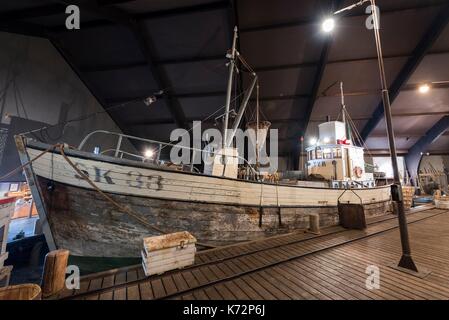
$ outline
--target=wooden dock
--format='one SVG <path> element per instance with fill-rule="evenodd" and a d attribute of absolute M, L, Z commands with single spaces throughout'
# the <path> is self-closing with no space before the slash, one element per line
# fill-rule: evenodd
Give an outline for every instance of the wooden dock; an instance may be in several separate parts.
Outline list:
<path fill-rule="evenodd" d="M 80 290 L 64 290 L 55 299 L 124 300 L 181 299 L 341 299 L 449 299 L 449 210 L 429 208 L 425 210 L 417 210 L 408 214 L 409 229 L 413 256 L 419 268 L 427 269 L 432 272 L 423 279 L 398 271 L 387 266 L 398 261 L 401 253 L 401 249 L 396 217 L 391 215 L 370 219 L 366 230 L 346 230 L 340 227 L 325 228 L 320 235 L 300 232 L 199 252 L 194 265 L 186 268 L 147 278 L 139 265 L 90 275 L 82 277 Z M 366 267 L 374 265 L 380 268 L 380 288 L 371 290 L 366 288 Z"/>

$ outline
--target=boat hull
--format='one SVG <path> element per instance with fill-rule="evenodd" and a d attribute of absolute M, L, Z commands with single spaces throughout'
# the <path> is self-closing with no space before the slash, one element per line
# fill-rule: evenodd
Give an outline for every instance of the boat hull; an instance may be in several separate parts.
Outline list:
<path fill-rule="evenodd" d="M 309 227 L 309 214 L 320 214 L 320 226 L 329 226 L 338 224 L 338 213 L 336 207 L 311 207 L 281 208 L 269 207 L 263 208 L 248 206 L 224 205 L 208 203 L 198 203 L 127 196 L 114 194 L 108 194 L 113 199 L 131 209 L 152 224 L 168 232 L 187 230 L 196 236 L 200 242 L 216 245 L 228 244 L 233 242 L 253 240 L 267 236 Z M 142 238 L 157 234 L 126 214 L 117 210 L 96 191 L 75 187 L 38 177 L 39 184 L 47 207 L 47 216 L 57 248 L 67 248 L 73 255 L 119 257 L 138 257 L 142 248 Z M 385 213 L 388 209 L 388 201 L 365 205 L 367 215 L 376 215 Z"/>
<path fill-rule="evenodd" d="M 70 160 L 87 175 L 99 189 L 116 202 L 129 209 L 151 224 L 167 232 L 189 231 L 201 242 L 213 245 L 228 244 L 233 242 L 253 240 L 263 237 L 309 227 L 310 214 L 319 214 L 321 227 L 338 224 L 337 202 L 341 195 L 340 201 L 363 204 L 367 216 L 384 214 L 389 210 L 390 198 L 389 187 L 365 189 L 359 189 L 354 192 L 334 189 L 273 185 L 155 168 L 143 163 L 125 161 L 109 157 L 102 157 L 76 151 L 67 151 Z M 25 171 L 43 225 L 43 229 L 50 249 L 61 248 L 69 249 L 73 255 L 106 257 L 138 257 L 142 246 L 142 238 L 158 234 L 130 215 L 120 210 L 78 175 L 56 149 L 37 159 Z M 19 152 L 24 163 L 40 154 L 47 146 L 19 146 Z"/>

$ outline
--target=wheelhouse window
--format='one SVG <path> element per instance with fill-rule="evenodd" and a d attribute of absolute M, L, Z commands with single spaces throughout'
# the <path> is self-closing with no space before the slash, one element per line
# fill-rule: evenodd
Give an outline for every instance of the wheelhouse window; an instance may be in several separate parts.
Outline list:
<path fill-rule="evenodd" d="M 315 160 L 316 156 L 315 158 L 315 149 L 311 150 L 309 152 L 309 160 Z"/>
<path fill-rule="evenodd" d="M 342 155 L 341 148 L 333 148 L 333 152 L 334 158 L 342 158 Z"/>

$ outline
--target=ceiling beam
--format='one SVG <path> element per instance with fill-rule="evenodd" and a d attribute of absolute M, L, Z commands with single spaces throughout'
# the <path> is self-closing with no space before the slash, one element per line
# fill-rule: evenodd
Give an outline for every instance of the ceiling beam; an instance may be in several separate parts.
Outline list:
<path fill-rule="evenodd" d="M 263 31 L 276 29 L 293 27 L 300 26 L 313 25 L 322 19 L 322 14 L 321 16 L 317 16 L 310 19 L 305 19 L 299 20 L 297 19 L 285 22 L 273 23 L 261 25 L 242 28 L 240 32 L 245 33 Z M 407 6 L 403 8 L 391 9 L 382 11 L 382 15 L 392 14 L 409 10 L 415 10 L 429 8 L 438 7 L 444 4 L 446 4 L 446 0 L 441 0 L 439 1 L 434 1 L 430 4 L 424 3 L 424 2 L 420 4 Z M 342 18 L 360 17 L 364 17 L 368 15 L 364 13 L 347 14 Z"/>
<path fill-rule="evenodd" d="M 298 63 L 288 64 L 278 65 L 264 66 L 254 67 L 255 72 L 263 72 L 280 70 L 289 69 L 305 68 L 316 67 L 319 63 L 319 61 L 315 62 L 308 62 Z"/>
<path fill-rule="evenodd" d="M 200 93 L 202 92 L 182 93 L 176 94 L 175 97 L 180 99 L 193 98 L 200 98 L 215 97 L 219 97 L 223 96 L 223 98 L 226 94 L 226 91 L 217 91 L 213 92 L 206 92 Z"/>
<path fill-rule="evenodd" d="M 449 110 L 447 111 L 439 111 L 431 112 L 433 111 L 425 112 L 403 112 L 393 113 L 392 116 L 396 118 L 407 117 L 428 116 L 436 116 L 449 115 Z M 369 116 L 360 116 L 358 117 L 352 117 L 350 118 L 354 121 L 360 121 L 369 120 L 372 118 Z M 318 118 L 309 120 L 311 121 L 309 122 L 325 122 L 326 118 L 324 117 L 320 119 Z M 331 119 L 336 119 L 338 115 L 331 115 Z"/>
<path fill-rule="evenodd" d="M 324 72 L 327 64 L 330 51 L 332 45 L 333 39 L 330 35 L 328 35 L 324 42 L 319 61 L 317 67 L 315 78 L 313 83 L 312 90 L 309 100 L 306 107 L 304 118 L 302 125 L 302 130 L 301 135 L 304 135 L 307 129 L 308 123 L 312 113 L 315 102 L 319 94 L 319 89 Z M 338 8 L 339 8 L 343 0 L 333 0 L 330 8 L 330 12 L 334 12 Z"/>
<path fill-rule="evenodd" d="M 109 9 L 106 7 L 114 5 L 134 2 L 137 0 L 101 0 L 93 1 L 89 4 L 85 1 L 74 0 L 70 3 L 63 0 L 54 0 L 60 3 L 37 6 L 16 10 L 11 10 L 6 12 L 0 13 L 0 21 L 4 22 L 9 21 L 28 19 L 56 15 L 61 15 L 65 14 L 65 9 L 67 5 L 72 4 L 85 7 L 87 5 L 91 5 L 91 9 L 95 7 Z M 227 7 L 228 5 L 227 1 L 217 1 L 209 3 L 176 8 L 138 14 L 133 16 L 134 19 L 158 18 L 167 16 L 184 14 L 194 12 L 209 11 Z M 105 19 L 100 21 L 106 23 Z M 110 7 L 112 9 L 116 9 L 118 8 Z"/>
<path fill-rule="evenodd" d="M 142 22 L 146 20 L 156 19 L 195 13 L 227 9 L 230 6 L 229 1 L 224 0 L 188 6 L 150 12 L 146 12 L 132 15 L 130 13 L 128 16 L 137 22 Z M 101 27 L 113 25 L 115 23 L 111 19 L 99 17 L 97 20 L 82 23 L 82 29 Z M 98 2 L 97 8 L 109 10 L 121 10 L 116 7 L 105 5 L 104 2 Z M 68 31 L 65 27 L 61 26 L 51 27 L 50 30 L 55 33 Z M 76 0 L 71 3 L 76 5 L 78 2 L 81 8 L 80 0 Z M 67 0 L 53 0 L 56 1 L 64 2 Z"/>
<path fill-rule="evenodd" d="M 123 70 L 141 67 L 146 67 L 148 62 L 144 61 L 140 61 L 138 62 L 125 63 L 115 64 L 105 64 L 107 65 L 97 64 L 81 66 L 79 68 L 81 72 L 91 73 L 100 72 L 112 71 Z"/>
<path fill-rule="evenodd" d="M 124 4 L 139 1 L 137 0 L 97 0 L 97 3 L 102 6 L 107 6 L 119 4 Z"/>
<path fill-rule="evenodd" d="M 328 61 L 329 53 L 331 48 L 332 42 L 332 38 L 329 34 L 324 41 L 319 60 L 316 69 L 315 77 L 313 82 L 312 89 L 311 93 L 308 100 L 304 114 L 304 118 L 301 123 L 300 129 L 298 133 L 298 138 L 305 135 L 313 109 L 315 102 L 318 97 L 319 93 L 319 89 L 326 65 Z M 292 152 L 294 168 L 299 168 L 299 155 L 301 151 L 299 144 Z M 334 12 L 338 8 L 339 8 L 343 0 L 331 0 L 329 4 L 329 12 Z"/>
<path fill-rule="evenodd" d="M 215 92 L 204 92 L 190 93 L 186 93 L 174 94 L 166 93 L 157 99 L 164 99 L 173 98 L 180 99 L 197 98 L 220 97 L 227 95 L 225 91 L 217 91 Z M 144 101 L 143 100 L 149 96 L 148 95 L 144 95 L 140 96 L 119 97 L 111 98 L 106 98 L 105 101 L 109 104 L 121 104 L 140 100 Z M 158 90 L 153 90 L 156 91 Z"/>
<path fill-rule="evenodd" d="M 220 60 L 225 60 L 225 56 L 221 54 L 221 55 L 200 56 L 192 57 L 186 57 L 171 59 L 163 59 L 155 61 L 155 64 L 181 64 L 207 61 Z M 302 68 L 315 67 L 319 64 L 319 60 L 315 62 L 293 63 L 294 64 L 275 65 L 255 67 L 254 70 L 257 72 L 263 72 L 289 69 Z M 86 72 L 105 71 L 132 68 L 138 66 L 145 65 L 147 62 L 134 62 L 136 63 L 112 64 L 114 65 L 88 66 L 80 67 L 81 70 Z M 366 58 L 349 59 L 328 61 L 326 65 L 342 63 L 347 63 L 363 61 L 377 61 L 377 57 L 364 57 Z M 385 56 L 384 59 L 403 58 L 408 58 L 410 55 L 396 55 L 392 56 Z M 440 51 L 426 54 L 429 56 L 443 54 L 449 54 L 449 51 Z M 406 85 L 408 86 L 402 90 L 411 90 L 413 85 Z M 374 91 L 366 93 L 371 95 Z M 350 95 L 352 93 L 346 93 L 346 95 Z M 440 88 L 440 85 L 436 86 Z M 362 96 L 362 93 L 358 94 Z"/>
<path fill-rule="evenodd" d="M 310 99 L 311 95 L 307 94 L 292 94 L 292 95 L 272 96 L 261 96 L 259 99 L 259 101 L 269 101 L 288 100 L 295 100 L 306 99 Z M 254 98 L 249 101 L 255 101 L 255 99 Z"/>
<path fill-rule="evenodd" d="M 108 64 L 102 65 L 96 64 L 91 66 L 87 65 L 79 68 L 81 72 L 95 72 L 112 71 L 138 67 L 145 66 L 147 61 L 138 61 L 136 62 L 117 64 Z M 205 56 L 185 57 L 172 59 L 161 59 L 153 62 L 157 65 L 193 63 L 198 62 L 220 60 L 225 60 L 225 56 L 221 54 Z M 288 64 L 263 66 L 255 67 L 254 70 L 259 73 L 263 72 L 301 68 L 315 67 L 319 64 L 319 60 L 315 62 L 308 62 Z M 377 57 L 366 57 L 364 58 L 348 59 L 328 61 L 326 65 L 342 63 L 350 63 L 362 61 L 377 61 Z M 385 59 L 402 58 L 407 58 L 411 55 L 394 55 L 390 56 L 384 56 Z M 449 54 L 449 51 L 441 51 L 428 53 L 427 56 L 430 56 L 444 54 Z M 28 33 L 35 33 L 38 26 L 32 24 L 28 29 Z M 352 95 L 378 94 L 378 91 L 354 93 Z M 402 90 L 414 90 L 416 85 L 409 84 Z M 444 85 L 438 84 L 435 88 L 445 88 L 449 86 L 449 84 Z M 41 33 L 41 37 L 45 37 L 47 33 Z M 346 95 L 351 95 L 351 93 L 347 91 Z M 334 96 L 334 95 L 324 95 L 327 96 Z M 335 96 L 341 94 L 339 93 L 335 95 Z"/>
<path fill-rule="evenodd" d="M 379 90 L 369 90 L 369 91 L 348 92 L 344 92 L 346 97 L 353 96 L 358 96 L 379 95 Z M 417 91 L 422 83 L 411 83 L 406 85 L 405 85 L 401 88 L 401 92 L 413 91 Z M 449 88 L 449 81 L 447 82 L 441 82 L 443 83 L 433 82 L 429 83 L 434 91 L 435 88 L 436 89 L 445 89 Z M 318 97 L 340 97 L 340 92 L 330 93 L 331 94 L 324 92 Z"/>
<path fill-rule="evenodd" d="M 274 71 L 277 70 L 315 67 L 319 65 L 319 61 L 313 61 L 311 62 L 302 62 L 289 64 L 277 65 L 272 65 L 253 67 L 256 72 Z M 328 60 L 327 65 L 343 63 L 349 63 L 371 61 L 377 61 L 377 57 L 364 57 L 360 58 L 347 59 L 333 60 Z M 411 55 L 407 55 L 401 54 L 403 55 L 388 55 L 384 56 L 384 59 L 409 58 Z M 445 50 L 441 51 L 430 52 L 426 54 L 429 56 L 444 54 L 449 54 L 449 50 Z"/>
<path fill-rule="evenodd" d="M 390 99 L 392 105 L 402 89 L 406 84 L 428 52 L 444 30 L 448 24 L 449 20 L 449 4 L 446 4 L 439 12 L 437 16 L 423 36 L 413 51 L 413 52 L 395 79 L 389 89 Z M 372 117 L 361 132 L 362 139 L 366 140 L 370 134 L 372 132 L 382 119 L 384 115 L 384 109 L 383 102 L 380 102 L 374 112 Z"/>
<path fill-rule="evenodd" d="M 189 63 L 202 62 L 211 61 L 222 60 L 224 61 L 226 59 L 225 54 L 221 53 L 222 54 L 215 55 L 203 56 L 187 57 L 168 59 L 163 59 L 155 61 L 156 64 L 162 64 L 166 65 L 171 64 L 182 64 Z"/>
<path fill-rule="evenodd" d="M 86 3 L 79 0 L 57 0 L 67 4 L 77 4 L 81 9 L 120 25 L 127 27 L 133 34 L 144 56 L 151 74 L 158 86 L 158 90 L 163 90 L 164 92 L 168 92 L 172 91 L 172 84 L 164 69 L 154 64 L 155 58 L 155 50 L 154 45 L 148 34 L 144 35 L 144 31 L 136 20 L 121 10 L 113 7 L 102 7 L 93 2 Z M 166 100 L 169 110 L 172 115 L 177 126 L 183 128 L 187 128 L 187 125 L 184 113 L 178 100 L 170 94 Z"/>
<path fill-rule="evenodd" d="M 228 47 L 230 50 L 233 44 L 234 34 L 234 29 L 237 28 L 236 50 L 243 56 L 244 56 L 241 45 L 240 26 L 238 6 L 238 0 L 228 0 L 229 8 L 228 6 L 227 13 L 228 30 L 227 37 L 228 43 Z M 238 72 L 235 79 L 237 92 L 236 103 L 237 106 L 241 106 L 243 99 L 242 93 L 245 91 L 244 87 L 243 72 Z M 245 129 L 246 125 L 247 117 L 243 117 L 240 122 L 240 127 Z M 236 68 L 243 68 L 240 62 L 237 58 L 236 63 Z M 253 93 L 254 96 L 257 89 Z"/>
<path fill-rule="evenodd" d="M 196 98 L 221 97 L 226 95 L 226 91 L 217 91 L 213 92 L 201 92 L 183 93 L 173 94 L 167 93 L 159 99 L 165 99 L 171 97 L 179 99 Z M 295 95 L 271 96 L 260 97 L 259 101 L 273 101 L 292 100 L 309 99 L 311 95 L 305 94 L 293 94 Z M 106 101 L 111 104 L 117 104 L 124 103 L 146 98 L 147 95 L 143 96 L 118 97 L 114 98 L 106 98 Z M 249 100 L 252 102 L 257 101 L 253 98 Z"/>
<path fill-rule="evenodd" d="M 61 56 L 74 72 L 83 83 L 93 96 L 103 108 L 110 117 L 117 127 L 121 129 L 124 133 L 125 132 L 123 123 L 118 119 L 112 116 L 110 110 L 108 110 L 106 101 L 101 97 L 95 94 L 95 91 L 91 88 L 93 88 L 92 84 L 81 76 L 81 72 L 73 62 L 74 60 L 73 58 L 64 47 L 62 43 L 58 39 L 51 37 L 53 36 L 48 35 L 48 39 Z"/>
<path fill-rule="evenodd" d="M 46 5 L 16 10 L 12 10 L 0 13 L 0 20 L 2 23 L 33 18 L 64 14 L 66 6 L 62 4 L 49 4 L 51 5 Z"/>
<path fill-rule="evenodd" d="M 157 125 L 161 125 L 174 124 L 174 123 L 173 119 L 151 119 L 149 120 L 135 121 L 131 122 L 127 122 L 126 126 L 142 126 Z"/>
<path fill-rule="evenodd" d="M 143 13 L 135 15 L 134 18 L 139 20 L 143 20 L 167 17 L 172 16 L 176 16 L 194 13 L 203 12 L 208 12 L 218 10 L 227 9 L 230 5 L 229 1 L 225 0 L 220 0 L 222 1 L 217 1 L 213 2 L 198 4 L 189 6 L 179 7 L 171 9 L 163 10 L 152 12 Z"/>
<path fill-rule="evenodd" d="M 49 38 L 48 30 L 46 27 L 32 23 L 17 21 L 6 21 L 4 22 L 0 20 L 0 31 L 5 32 L 29 36 L 44 38 Z"/>
<path fill-rule="evenodd" d="M 419 164 L 423 153 L 427 152 L 430 145 L 440 138 L 443 134 L 449 130 L 449 116 L 444 116 L 431 128 L 427 131 L 425 135 L 418 140 L 409 150 L 405 158 L 408 170 L 411 177 L 415 179 L 418 173 Z"/>
<path fill-rule="evenodd" d="M 88 65 L 80 67 L 80 70 L 86 72 L 99 72 L 110 71 L 121 70 L 138 67 L 146 66 L 148 62 L 144 61 L 139 61 L 135 62 L 131 62 L 118 64 L 95 64 L 90 66 Z M 154 63 L 156 65 L 181 64 L 221 60 L 225 60 L 224 55 L 212 55 L 210 56 L 188 57 L 184 58 L 170 59 L 155 60 Z"/>

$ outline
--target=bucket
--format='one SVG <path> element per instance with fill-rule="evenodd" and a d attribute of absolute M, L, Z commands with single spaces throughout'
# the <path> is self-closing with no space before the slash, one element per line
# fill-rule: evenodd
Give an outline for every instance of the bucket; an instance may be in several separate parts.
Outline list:
<path fill-rule="evenodd" d="M 41 300 L 41 289 L 38 285 L 34 284 L 21 284 L 19 285 L 9 286 L 4 288 L 0 288 L 0 300 Z"/>

